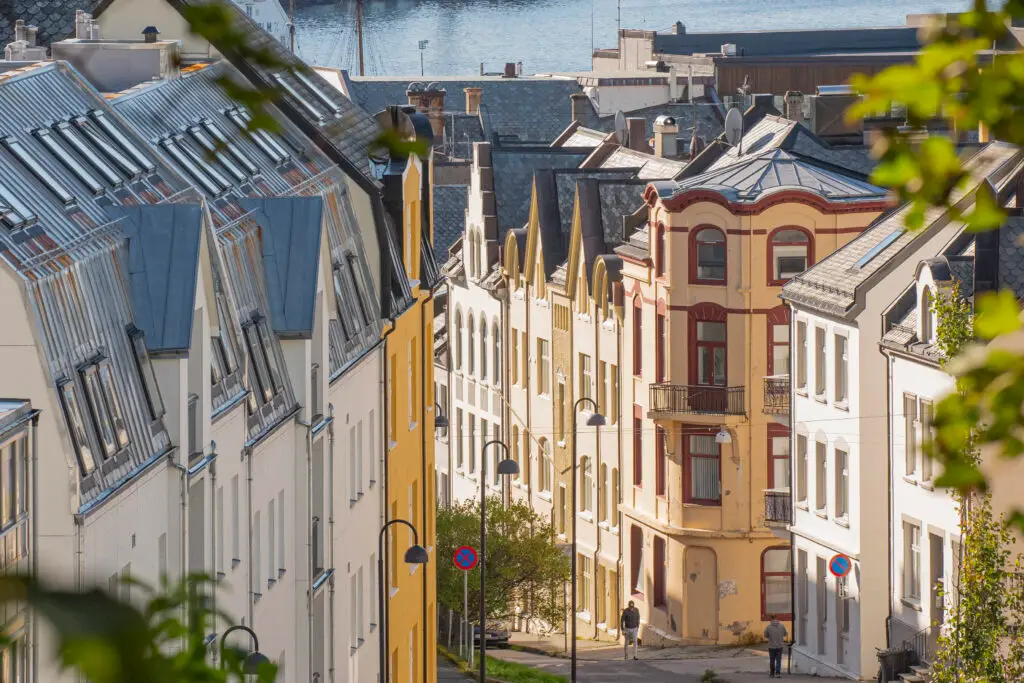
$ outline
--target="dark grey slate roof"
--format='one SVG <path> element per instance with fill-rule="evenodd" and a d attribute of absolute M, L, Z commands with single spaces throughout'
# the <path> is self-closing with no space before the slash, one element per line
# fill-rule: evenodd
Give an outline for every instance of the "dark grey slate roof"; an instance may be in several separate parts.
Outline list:
<path fill-rule="evenodd" d="M 739 56 L 768 56 L 884 52 L 913 52 L 921 47 L 917 29 L 912 27 L 880 27 L 871 28 L 816 29 L 667 34 L 657 34 L 654 39 L 654 53 L 671 54 L 719 53 L 723 44 L 735 44 Z"/>
<path fill-rule="evenodd" d="M 321 197 L 290 197 L 280 198 L 241 199 L 240 204 L 251 212 L 261 230 L 261 241 L 267 284 L 271 323 L 274 331 L 283 337 L 310 339 L 313 331 L 319 261 L 323 203 Z"/>
<path fill-rule="evenodd" d="M 75 16 L 77 10 L 89 11 L 97 4 L 97 0 L 4 0 L 0 5 L 0 49 L 13 40 L 15 23 L 19 19 L 24 20 L 26 25 L 38 27 L 37 44 L 48 47 L 54 42 L 73 36 L 75 29 Z"/>
<path fill-rule="evenodd" d="M 522 142 L 550 143 L 572 122 L 570 94 L 580 92 L 581 88 L 574 79 L 538 78 L 510 78 L 482 77 L 474 79 L 444 79 L 436 82 L 445 90 L 445 112 L 465 112 L 465 87 L 482 87 L 481 114 L 484 139 L 489 140 L 493 135 L 514 137 Z M 368 112 L 373 113 L 384 110 L 388 105 L 408 104 L 407 89 L 412 82 L 428 83 L 427 79 L 355 77 L 349 75 L 349 88 L 352 99 Z"/>
<path fill-rule="evenodd" d="M 723 134 L 723 122 L 716 107 L 705 101 L 696 101 L 692 103 L 669 103 L 623 112 L 627 118 L 644 118 L 646 122 L 645 129 L 647 138 L 653 137 L 653 128 L 655 120 L 660 116 L 667 115 L 675 118 L 679 127 L 678 137 L 680 154 L 684 154 L 688 151 L 694 126 L 696 126 L 698 136 L 707 142 Z M 599 117 L 591 110 L 590 114 L 583 119 L 583 126 L 606 133 L 613 132 L 615 115 Z"/>
<path fill-rule="evenodd" d="M 540 169 L 577 168 L 592 150 L 586 149 L 538 147 L 498 147 L 491 150 L 500 238 L 507 229 L 522 227 L 528 219 L 532 192 L 532 180 L 535 172 Z"/>
<path fill-rule="evenodd" d="M 198 271 L 203 215 L 199 204 L 163 204 L 122 207 L 117 211 L 127 219 L 122 224 L 127 245 L 128 264 L 127 268 L 135 325 L 144 332 L 147 348 L 153 353 L 186 351 L 190 348 Z"/>
<path fill-rule="evenodd" d="M 440 263 L 447 262 L 449 250 L 461 236 L 465 228 L 465 213 L 468 203 L 468 186 L 461 185 L 434 186 L 433 193 L 433 207 L 434 223 L 433 250 L 436 260 Z"/>
<path fill-rule="evenodd" d="M 1024 217 L 1017 216 L 1007 218 L 1000 230 L 998 274 L 1000 285 L 1013 291 L 1019 300 L 1024 299 L 1024 240 Z"/>
<path fill-rule="evenodd" d="M 588 286 L 592 288 L 593 265 L 599 255 L 609 254 L 610 247 L 621 242 L 623 238 L 623 217 L 632 214 L 642 203 L 642 193 L 645 185 L 643 181 L 604 180 L 590 176 L 580 178 L 577 184 L 577 195 L 581 213 L 581 229 L 583 260 Z"/>

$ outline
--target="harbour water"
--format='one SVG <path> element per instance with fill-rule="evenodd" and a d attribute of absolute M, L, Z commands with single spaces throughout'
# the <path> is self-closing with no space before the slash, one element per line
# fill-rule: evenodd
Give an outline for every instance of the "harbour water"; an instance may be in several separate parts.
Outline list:
<path fill-rule="evenodd" d="M 664 31 L 680 20 L 692 31 L 742 30 L 903 25 L 907 14 L 960 11 L 971 4 L 963 0 L 623 0 L 505 0 L 364 0 L 364 61 L 367 75 L 419 75 L 422 61 L 425 75 L 471 75 L 479 72 L 481 61 L 487 71 L 499 71 L 505 62 L 523 62 L 524 73 L 588 70 L 592 47 L 615 47 L 620 4 L 622 27 Z M 310 63 L 358 71 L 354 0 L 341 0 L 296 11 L 297 51 Z M 421 40 L 429 41 L 422 51 L 418 48 Z"/>

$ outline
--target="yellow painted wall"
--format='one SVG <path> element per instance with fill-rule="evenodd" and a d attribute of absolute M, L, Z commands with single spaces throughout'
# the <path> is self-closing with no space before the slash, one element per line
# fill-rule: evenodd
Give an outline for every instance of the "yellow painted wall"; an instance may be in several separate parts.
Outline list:
<path fill-rule="evenodd" d="M 415 303 L 397 319 L 385 337 L 388 391 L 388 444 L 387 461 L 388 519 L 406 519 L 416 527 L 420 544 L 428 549 L 431 561 L 425 566 L 406 566 L 401 558 L 413 540 L 405 525 L 394 525 L 390 535 L 388 585 L 390 680 L 396 683 L 431 683 L 436 680 L 436 655 L 434 649 L 436 622 L 436 568 L 434 515 L 433 386 L 432 342 L 433 336 L 433 303 L 429 293 L 414 286 Z M 419 280 L 419 229 L 422 224 L 420 187 L 422 172 L 419 162 L 412 159 L 404 177 L 403 246 L 411 239 L 412 249 L 403 249 L 408 277 Z"/>

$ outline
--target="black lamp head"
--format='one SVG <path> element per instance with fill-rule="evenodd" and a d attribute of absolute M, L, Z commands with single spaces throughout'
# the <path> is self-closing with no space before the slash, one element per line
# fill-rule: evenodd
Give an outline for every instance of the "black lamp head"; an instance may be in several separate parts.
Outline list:
<path fill-rule="evenodd" d="M 447 429 L 449 426 L 449 421 L 447 417 L 439 412 L 436 412 L 434 423 L 435 429 Z"/>
<path fill-rule="evenodd" d="M 417 544 L 408 548 L 405 553 L 404 558 L 405 563 L 410 564 L 427 564 L 429 560 L 429 556 L 426 549 L 422 546 Z"/>
<path fill-rule="evenodd" d="M 497 465 L 497 475 L 515 475 L 519 474 L 520 470 L 518 463 L 512 459 L 501 459 Z"/>
<path fill-rule="evenodd" d="M 243 665 L 243 673 L 250 675 L 258 674 L 261 668 L 264 664 L 269 662 L 269 658 L 257 651 L 251 653 L 246 656 Z"/>
<path fill-rule="evenodd" d="M 586 425 L 591 426 L 605 426 L 607 423 L 607 419 L 603 414 L 595 412 L 588 417 L 586 421 Z"/>

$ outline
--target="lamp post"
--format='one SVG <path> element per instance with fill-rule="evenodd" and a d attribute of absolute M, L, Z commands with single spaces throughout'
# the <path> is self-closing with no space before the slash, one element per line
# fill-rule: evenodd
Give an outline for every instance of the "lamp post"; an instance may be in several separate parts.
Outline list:
<path fill-rule="evenodd" d="M 601 427 L 607 424 L 606 418 L 598 412 L 598 405 L 594 400 L 588 397 L 582 397 L 576 401 L 573 407 L 572 454 L 572 488 L 571 505 L 572 511 L 571 574 L 572 578 L 571 615 L 571 683 L 576 683 L 577 661 L 576 624 L 577 602 L 577 492 L 578 485 L 577 472 L 577 444 L 578 440 L 577 427 L 577 422 L 580 406 L 586 403 L 593 405 L 593 411 L 586 421 L 587 426 Z"/>
<path fill-rule="evenodd" d="M 428 564 L 429 556 L 426 549 L 418 543 L 418 535 L 414 526 L 405 519 L 394 519 L 384 524 L 379 534 L 378 547 L 378 594 L 379 612 L 381 619 L 381 629 L 379 638 L 380 680 L 387 681 L 387 638 L 389 625 L 385 617 L 386 606 L 385 595 L 384 554 L 383 541 L 389 527 L 395 524 L 403 524 L 411 530 L 413 535 L 413 545 L 408 548 L 404 555 L 405 564 Z"/>
<path fill-rule="evenodd" d="M 253 642 L 254 651 L 247 654 L 243 662 L 242 669 L 243 674 L 248 675 L 253 675 L 258 673 L 261 666 L 269 660 L 266 656 L 259 652 L 259 644 L 257 634 L 250 628 L 243 625 L 233 625 L 225 630 L 221 637 L 219 647 L 221 666 L 224 667 L 224 648 L 227 637 L 230 633 L 240 630 L 247 631 Z"/>
<path fill-rule="evenodd" d="M 418 48 L 420 52 L 421 70 L 421 76 L 425 75 L 424 74 L 424 52 L 427 47 L 429 43 L 429 40 L 420 40 L 418 43 Z"/>
<path fill-rule="evenodd" d="M 486 560 L 486 496 L 487 474 L 487 447 L 497 445 L 504 451 L 505 457 L 497 463 L 497 475 L 514 475 L 519 473 L 519 464 L 509 457 L 509 451 L 508 446 L 499 440 L 490 440 L 481 447 L 481 516 L 479 561 L 480 577 L 479 614 L 480 624 L 480 654 L 479 661 L 480 683 L 486 682 L 486 610 L 485 600 L 486 580 L 485 564 Z"/>

